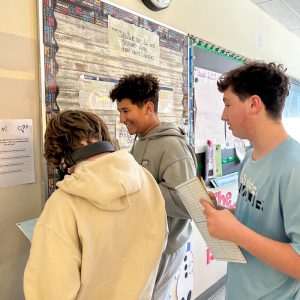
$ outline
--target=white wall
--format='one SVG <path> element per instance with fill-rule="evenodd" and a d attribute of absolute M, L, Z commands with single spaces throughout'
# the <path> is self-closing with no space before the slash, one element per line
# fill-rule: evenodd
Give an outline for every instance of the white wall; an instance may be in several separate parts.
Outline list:
<path fill-rule="evenodd" d="M 35 0 L 20 1 L 16 0 L 1 1 L 0 10 L 0 39 L 1 43 L 0 52 L 0 119 L 21 118 L 33 119 L 34 149 L 36 183 L 7 188 L 0 188 L 0 290 L 1 300 L 22 300 L 22 276 L 29 249 L 29 243 L 19 231 L 14 223 L 39 216 L 43 201 L 43 190 L 41 178 L 42 159 L 41 150 L 41 119 L 38 78 L 38 53 L 37 12 Z M 115 0 L 114 3 L 187 33 L 190 33 L 245 56 L 256 59 L 274 60 L 283 63 L 288 69 L 288 73 L 300 79 L 300 41 L 257 8 L 249 0 L 173 0 L 169 8 L 160 12 L 152 12 L 143 5 L 142 0 Z"/>
<path fill-rule="evenodd" d="M 40 115 L 38 91 L 38 66 L 36 1 L 32 0 L 23 1 L 12 0 L 8 1 L 1 1 L 0 10 L 0 104 L 0 119 L 33 119 L 34 157 L 36 183 L 6 188 L 0 188 L 0 296 L 1 300 L 23 300 L 22 283 L 23 271 L 28 255 L 30 244 L 15 225 L 17 222 L 36 217 L 41 211 L 41 170 L 40 135 Z"/>
<path fill-rule="evenodd" d="M 272 19 L 261 10 L 248 0 L 173 0 L 169 8 L 158 12 L 152 12 L 144 6 L 142 0 L 114 0 L 113 2 L 128 9 L 132 10 L 168 25 L 184 32 L 189 33 L 252 59 L 262 59 L 268 61 L 273 61 L 283 63 L 288 69 L 288 73 L 293 76 L 300 79 L 300 39 L 288 31 Z"/>

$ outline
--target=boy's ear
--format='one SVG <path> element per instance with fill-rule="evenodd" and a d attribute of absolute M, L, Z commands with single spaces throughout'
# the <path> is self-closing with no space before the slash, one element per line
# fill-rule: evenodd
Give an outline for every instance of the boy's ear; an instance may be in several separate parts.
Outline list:
<path fill-rule="evenodd" d="M 145 108 L 147 113 L 153 113 L 154 111 L 154 106 L 153 102 L 149 101 L 148 100 L 145 104 Z"/>
<path fill-rule="evenodd" d="M 255 114 L 259 112 L 261 109 L 263 105 L 263 103 L 261 99 L 258 95 L 253 95 L 252 97 L 251 95 L 250 111 Z"/>

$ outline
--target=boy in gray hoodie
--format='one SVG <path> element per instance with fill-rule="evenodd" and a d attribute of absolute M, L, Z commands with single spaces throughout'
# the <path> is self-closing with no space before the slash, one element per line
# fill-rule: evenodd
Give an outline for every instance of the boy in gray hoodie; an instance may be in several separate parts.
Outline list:
<path fill-rule="evenodd" d="M 158 106 L 159 83 L 157 78 L 149 74 L 131 74 L 121 78 L 119 82 L 110 93 L 110 97 L 113 101 L 117 101 L 117 105 L 120 116 L 120 122 L 125 124 L 130 134 L 136 134 L 135 144 L 132 146 L 131 152 L 138 163 L 151 172 L 158 184 L 164 197 L 166 210 L 168 218 L 169 232 L 168 241 L 166 249 L 162 256 L 156 280 L 156 283 L 152 299 L 155 300 L 164 300 L 168 298 L 174 278 L 183 260 L 185 253 L 185 243 L 189 240 L 191 233 L 191 228 L 190 217 L 174 188 L 185 181 L 196 175 L 196 159 L 193 150 L 186 142 L 186 136 L 184 131 L 172 123 L 161 123 L 157 114 Z"/>

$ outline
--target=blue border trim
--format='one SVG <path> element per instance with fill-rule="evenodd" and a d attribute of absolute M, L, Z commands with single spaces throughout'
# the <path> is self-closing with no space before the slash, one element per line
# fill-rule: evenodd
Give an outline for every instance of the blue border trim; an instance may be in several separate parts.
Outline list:
<path fill-rule="evenodd" d="M 189 49 L 189 113 L 188 117 L 189 121 L 189 143 L 193 148 L 194 146 L 194 81 L 193 83 L 194 74 L 193 51 L 193 46 L 190 46 Z"/>

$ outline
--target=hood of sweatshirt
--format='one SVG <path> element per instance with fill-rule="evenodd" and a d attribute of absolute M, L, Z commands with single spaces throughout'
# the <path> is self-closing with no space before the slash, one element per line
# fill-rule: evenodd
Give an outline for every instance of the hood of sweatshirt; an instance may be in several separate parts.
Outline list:
<path fill-rule="evenodd" d="M 165 122 L 167 123 L 161 123 L 161 125 L 154 128 L 147 134 L 144 136 L 138 135 L 139 140 L 142 140 L 149 139 L 149 140 L 157 138 L 163 136 L 176 136 L 184 140 L 185 142 L 186 138 L 186 134 L 184 130 L 173 123 L 169 123 Z"/>
<path fill-rule="evenodd" d="M 65 176 L 64 180 L 57 183 L 59 189 L 69 194 L 83 198 L 90 202 L 97 207 L 103 210 L 121 210 L 126 209 L 130 204 L 131 200 L 137 198 L 129 196 L 140 191 L 142 184 L 142 169 L 135 161 L 131 154 L 129 154 L 125 149 L 108 154 L 104 155 L 94 160 L 86 160 L 78 163 L 73 174 Z"/>
<path fill-rule="evenodd" d="M 157 150 L 152 148 L 159 146 L 148 142 L 152 140 L 158 139 L 165 136 L 169 137 L 173 136 L 179 139 L 180 143 L 185 150 L 187 146 L 188 151 L 193 159 L 195 166 L 197 165 L 196 157 L 194 151 L 191 146 L 187 143 L 185 131 L 173 123 L 165 122 L 154 128 L 147 134 L 145 136 L 137 135 L 138 139 L 139 139 L 140 145 L 139 149 L 136 149 L 136 139 L 134 142 L 131 152 L 139 163 L 142 164 L 142 160 L 147 149 L 148 155 L 151 150 L 151 157 L 155 157 Z M 172 148 L 169 149 L 174 153 L 177 153 L 176 149 Z M 160 161 L 161 158 L 158 155 L 157 159 Z M 166 149 L 166 144 L 165 147 Z"/>

